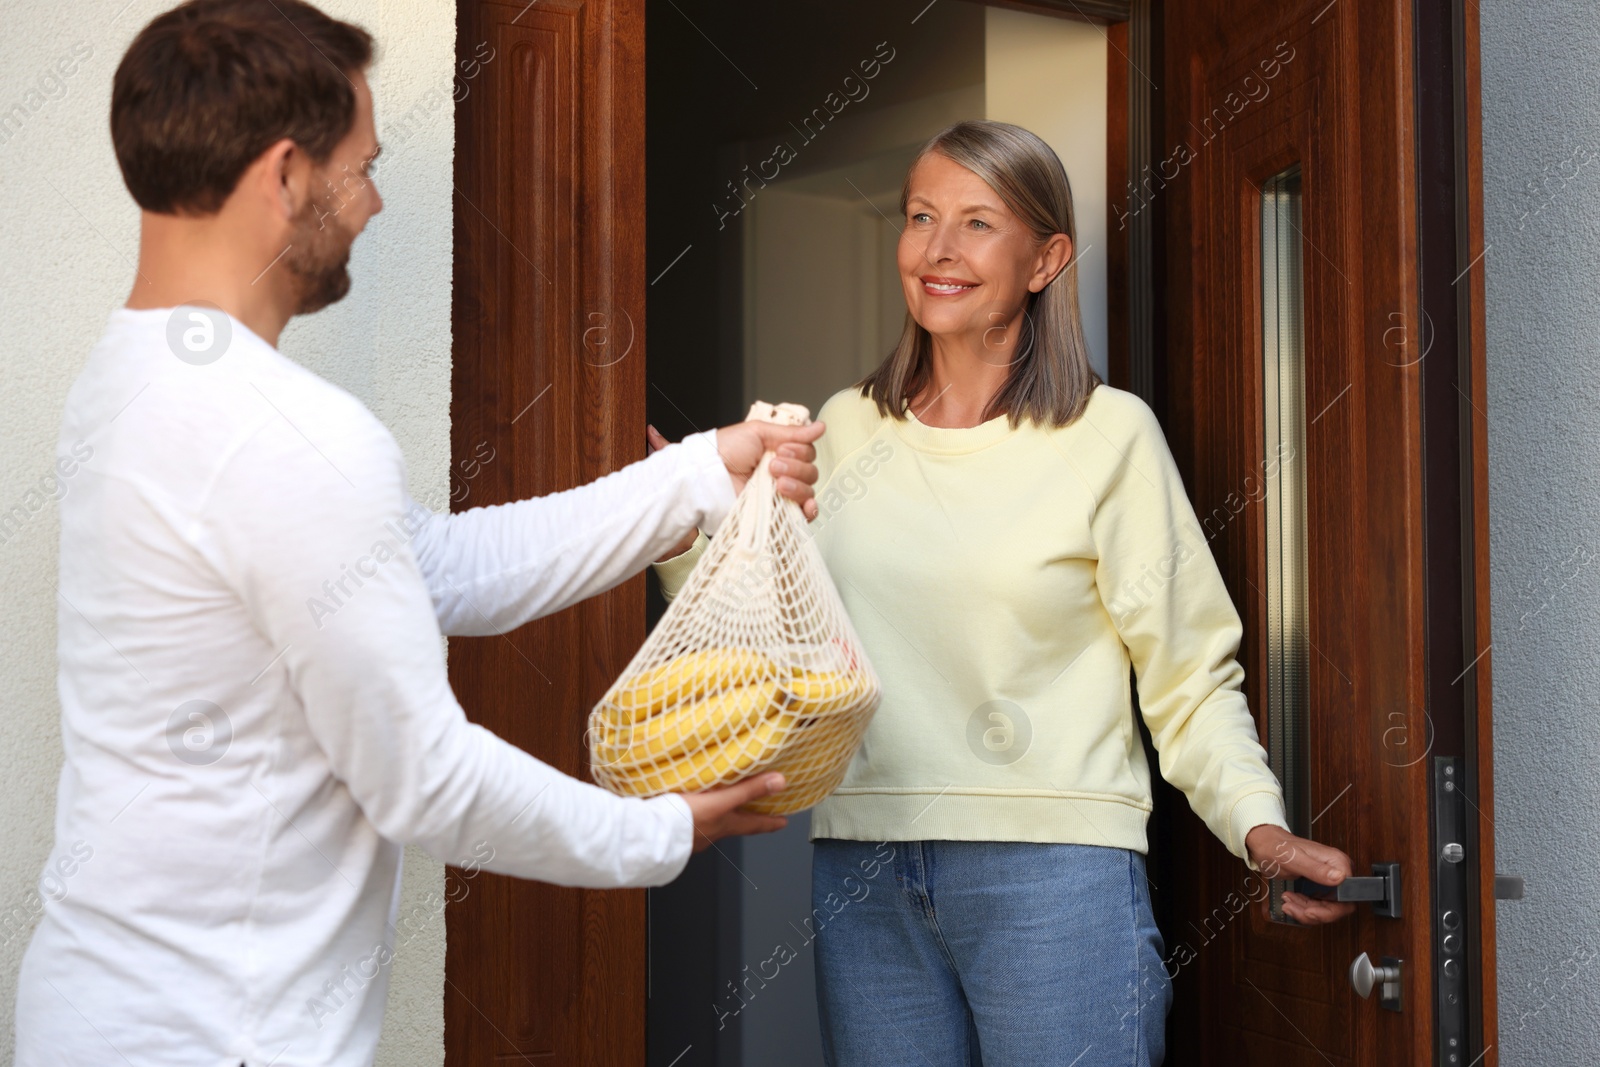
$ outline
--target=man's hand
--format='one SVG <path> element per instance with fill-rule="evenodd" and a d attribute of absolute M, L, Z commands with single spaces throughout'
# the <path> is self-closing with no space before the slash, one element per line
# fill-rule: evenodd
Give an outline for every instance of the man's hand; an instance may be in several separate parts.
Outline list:
<path fill-rule="evenodd" d="M 742 492 L 765 451 L 777 453 L 770 466 L 780 494 L 801 504 L 803 513 L 808 520 L 817 518 L 818 506 L 814 499 L 814 488 L 818 475 L 814 443 L 824 432 L 824 424 L 816 421 L 802 427 L 785 426 L 759 421 L 747 421 L 718 429 L 716 436 L 717 446 L 737 492 Z"/>
<path fill-rule="evenodd" d="M 1336 886 L 1352 874 L 1351 859 L 1340 850 L 1292 834 L 1280 827 L 1264 824 L 1255 827 L 1247 834 L 1245 845 L 1251 860 L 1267 879 L 1289 879 L 1304 877 L 1323 885 Z M 1300 923 L 1310 925 L 1329 923 L 1350 915 L 1354 910 L 1354 904 L 1314 899 L 1298 893 L 1285 891 L 1282 896 L 1283 912 Z"/>
<path fill-rule="evenodd" d="M 786 783 L 780 773 L 762 774 L 734 785 L 693 794 L 683 794 L 694 817 L 694 838 L 693 851 L 698 852 L 726 836 L 774 832 L 784 828 L 788 821 L 782 816 L 763 815 L 743 810 L 743 805 L 760 798 L 781 791 Z"/>

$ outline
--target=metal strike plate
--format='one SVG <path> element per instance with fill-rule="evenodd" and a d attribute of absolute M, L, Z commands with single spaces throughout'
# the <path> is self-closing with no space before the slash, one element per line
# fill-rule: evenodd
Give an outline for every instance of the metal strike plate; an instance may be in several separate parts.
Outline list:
<path fill-rule="evenodd" d="M 1434 948 L 1431 961 L 1435 1019 L 1435 1063 L 1443 1067 L 1465 1067 L 1472 1059 L 1473 1030 L 1469 1007 L 1474 997 L 1473 969 L 1477 947 L 1477 932 L 1474 917 L 1474 880 L 1479 876 L 1468 843 L 1475 840 L 1468 823 L 1464 789 L 1466 785 L 1465 763 L 1458 757 L 1434 756 L 1432 768 L 1432 843 L 1435 851 L 1432 921 Z"/>

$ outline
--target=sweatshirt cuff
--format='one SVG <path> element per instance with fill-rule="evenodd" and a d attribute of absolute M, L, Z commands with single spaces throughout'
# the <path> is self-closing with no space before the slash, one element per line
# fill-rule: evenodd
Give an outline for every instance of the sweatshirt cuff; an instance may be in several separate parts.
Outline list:
<path fill-rule="evenodd" d="M 1278 792 L 1262 790 L 1247 794 L 1235 802 L 1229 817 L 1229 851 L 1244 861 L 1251 872 L 1260 869 L 1249 857 L 1244 838 L 1258 825 L 1273 825 L 1289 831 L 1281 796 Z"/>
<path fill-rule="evenodd" d="M 731 510 L 736 499 L 733 483 L 716 445 L 716 429 L 684 436 L 681 442 L 694 474 L 693 500 L 701 517 L 697 525 L 702 529 L 716 530 Z"/>
<path fill-rule="evenodd" d="M 697 531 L 697 536 L 691 547 L 678 555 L 652 565 L 657 576 L 664 599 L 670 602 L 686 583 L 691 572 L 698 563 L 709 544 L 709 539 L 703 531 Z"/>

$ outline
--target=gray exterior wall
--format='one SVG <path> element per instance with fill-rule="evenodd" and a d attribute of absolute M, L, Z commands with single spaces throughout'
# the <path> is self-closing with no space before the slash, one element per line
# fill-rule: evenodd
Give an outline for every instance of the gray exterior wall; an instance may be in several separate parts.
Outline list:
<path fill-rule="evenodd" d="M 1592 609 L 1600 579 L 1600 493 L 1600 222 L 1600 19 L 1592 0 L 1481 0 L 1487 303 L 1496 846 L 1500 871 L 1528 876 L 1527 899 L 1499 904 L 1500 1063 L 1507 1067 L 1537 1067 L 1592 1062 L 1600 1044 L 1600 1003 L 1593 984 L 1600 973 L 1600 878 L 1595 833 L 1600 824 L 1600 617 Z"/>

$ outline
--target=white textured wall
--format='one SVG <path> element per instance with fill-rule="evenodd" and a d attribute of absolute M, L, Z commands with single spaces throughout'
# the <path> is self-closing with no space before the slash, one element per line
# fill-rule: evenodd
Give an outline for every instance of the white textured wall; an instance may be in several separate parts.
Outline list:
<path fill-rule="evenodd" d="M 64 4 L 49 0 L 24 0 L 7 5 L 6 33 L 0 35 L 0 116 L 10 113 L 11 133 L 0 133 L 0 511 L 41 502 L 28 492 L 49 471 L 64 397 L 109 311 L 127 298 L 137 246 L 137 210 L 121 184 L 108 134 L 110 83 L 116 65 L 136 30 L 169 5 L 165 0 L 96 0 Z M 377 176 L 387 205 L 355 246 L 352 294 L 333 309 L 289 326 L 281 350 L 360 396 L 394 431 L 410 464 L 413 492 L 421 499 L 444 499 L 449 459 L 450 320 L 454 6 L 450 0 L 323 0 L 329 13 L 361 23 L 378 38 L 379 59 L 371 74 L 385 153 Z M 10 1062 L 16 974 L 39 904 L 33 887 L 50 846 L 56 781 L 61 759 L 55 677 L 56 509 L 52 500 L 36 510 L 20 533 L 0 545 L 0 695 L 0 1005 L 0 1062 Z M 443 890 L 442 867 L 414 850 L 408 857 L 402 912 L 429 917 L 423 932 L 397 952 L 379 1065 L 434 1065 L 442 1062 L 443 918 L 430 896 Z"/>
<path fill-rule="evenodd" d="M 1600 874 L 1595 837 L 1600 811 L 1600 618 L 1594 610 L 1600 577 L 1600 278 L 1600 29 L 1592 0 L 1558 0 L 1532 5 L 1516 0 L 1481 0 L 1487 298 L 1496 847 L 1499 870 L 1528 876 L 1527 899 L 1499 904 L 1500 1062 L 1507 1067 L 1592 1063 L 1600 1046 L 1600 911 Z"/>
<path fill-rule="evenodd" d="M 1107 229 L 1107 40 L 1103 28 L 1084 22 L 998 8 L 986 9 L 986 118 L 1022 126 L 1042 138 L 1061 158 L 1072 188 L 1077 233 L 1078 281 L 1084 331 L 1093 367 L 1104 377 L 1108 362 Z"/>

